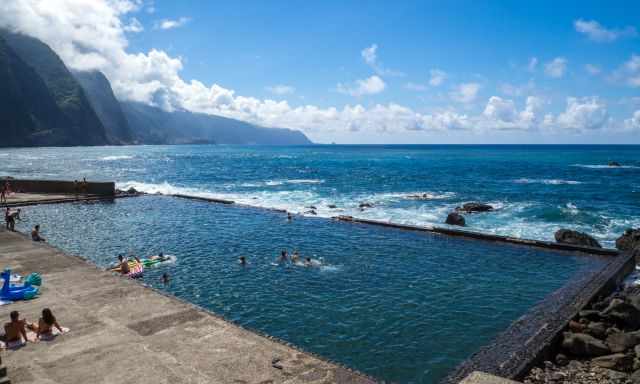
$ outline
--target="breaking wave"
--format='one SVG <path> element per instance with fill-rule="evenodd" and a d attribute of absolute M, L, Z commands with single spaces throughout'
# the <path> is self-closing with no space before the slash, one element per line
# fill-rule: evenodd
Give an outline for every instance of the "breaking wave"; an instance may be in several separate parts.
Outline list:
<path fill-rule="evenodd" d="M 583 184 L 583 182 L 573 180 L 553 179 L 535 179 L 521 178 L 514 180 L 514 183 L 521 184 L 535 184 L 558 185 L 574 185 Z"/>

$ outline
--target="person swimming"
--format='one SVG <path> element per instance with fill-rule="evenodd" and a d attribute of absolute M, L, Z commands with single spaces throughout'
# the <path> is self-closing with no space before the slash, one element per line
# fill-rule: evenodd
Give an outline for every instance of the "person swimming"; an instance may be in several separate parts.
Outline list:
<path fill-rule="evenodd" d="M 239 259 L 239 264 L 242 266 L 246 266 L 246 260 L 245 256 L 240 256 Z"/>
<path fill-rule="evenodd" d="M 310 257 L 306 257 L 305 260 L 304 264 L 306 267 L 310 267 L 314 265 L 313 264 L 312 261 Z"/>
<path fill-rule="evenodd" d="M 287 212 L 287 219 L 288 221 L 292 221 L 293 219 L 292 214 L 289 212 Z"/>
<path fill-rule="evenodd" d="M 300 257 L 299 258 L 299 254 L 297 250 L 296 250 L 291 257 L 291 261 L 294 263 L 298 262 Z"/>
<path fill-rule="evenodd" d="M 162 276 L 161 278 L 164 285 L 167 285 L 169 283 L 170 279 L 169 275 L 166 271 Z"/>
<path fill-rule="evenodd" d="M 279 262 L 283 262 L 287 261 L 288 257 L 287 251 L 285 250 L 283 250 L 278 260 Z"/>

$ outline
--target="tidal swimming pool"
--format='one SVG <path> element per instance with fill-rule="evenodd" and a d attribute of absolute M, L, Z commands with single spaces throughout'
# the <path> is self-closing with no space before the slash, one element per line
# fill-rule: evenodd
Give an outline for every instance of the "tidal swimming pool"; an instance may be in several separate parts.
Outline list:
<path fill-rule="evenodd" d="M 177 256 L 176 262 L 146 269 L 144 282 L 208 309 L 242 325 L 288 341 L 301 348 L 342 363 L 383 380 L 405 383 L 433 383 L 442 378 L 458 364 L 490 341 L 533 305 L 576 275 L 601 268 L 603 259 L 515 246 L 311 218 L 297 218 L 288 223 L 285 214 L 252 208 L 228 206 L 161 196 L 147 196 L 92 204 L 75 203 L 24 208 L 18 230 L 25 231 L 38 222 L 50 243 L 70 253 L 83 256 L 104 267 L 113 263 L 117 254 L 133 252 L 141 257 L 162 252 Z M 320 262 L 320 266 L 308 267 L 275 263 L 281 249 L 298 250 L 303 258 L 308 256 Z M 164 272 L 171 274 L 171 282 L 165 288 L 159 279 Z M 247 257 L 248 267 L 239 266 L 238 256 Z"/>

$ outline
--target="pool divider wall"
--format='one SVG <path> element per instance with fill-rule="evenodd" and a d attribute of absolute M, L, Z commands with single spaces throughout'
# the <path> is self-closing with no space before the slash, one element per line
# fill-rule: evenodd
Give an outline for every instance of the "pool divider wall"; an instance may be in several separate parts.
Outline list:
<path fill-rule="evenodd" d="M 444 235 L 469 238 L 487 241 L 508 243 L 549 249 L 575 252 L 576 251 L 592 255 L 616 256 L 619 250 L 603 248 L 597 248 L 537 240 L 523 239 L 506 236 L 433 226 L 417 226 L 357 218 L 350 216 L 335 216 L 330 219 L 346 222 L 356 223 L 379 226 L 394 228 L 404 230 L 435 233 Z M 268 208 L 244 204 L 237 204 L 235 201 L 229 200 L 205 197 L 201 197 L 179 194 L 167 195 L 168 196 L 179 198 L 230 205 L 234 204 L 238 206 L 276 212 L 287 213 L 285 209 Z M 311 218 L 314 216 L 306 216 Z"/>
<path fill-rule="evenodd" d="M 562 340 L 562 334 L 567 329 L 569 321 L 575 318 L 586 305 L 613 292 L 635 268 L 635 259 L 631 253 L 627 252 L 609 260 L 604 267 L 593 273 L 579 275 L 560 288 L 544 298 L 541 302 L 529 309 L 525 315 L 515 321 L 490 344 L 481 349 L 458 366 L 454 372 L 444 379 L 442 383 L 451 384 L 458 383 L 475 370 L 514 380 L 522 380 L 531 369 L 547 360 L 553 360 Z"/>

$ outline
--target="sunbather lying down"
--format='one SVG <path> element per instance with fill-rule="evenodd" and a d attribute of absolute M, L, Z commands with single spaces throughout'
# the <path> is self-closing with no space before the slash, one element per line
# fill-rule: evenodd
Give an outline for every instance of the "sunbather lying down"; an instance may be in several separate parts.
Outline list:
<path fill-rule="evenodd" d="M 4 327 L 5 334 L 3 340 L 0 344 L 0 349 L 14 349 L 22 347 L 28 342 L 36 342 L 40 340 L 51 340 L 60 334 L 68 332 L 70 330 L 60 326 L 52 312 L 48 307 L 42 310 L 42 316 L 39 320 L 38 325 L 29 322 L 25 319 L 20 319 L 19 311 L 12 311 L 10 314 L 10 322 L 6 323 Z"/>

